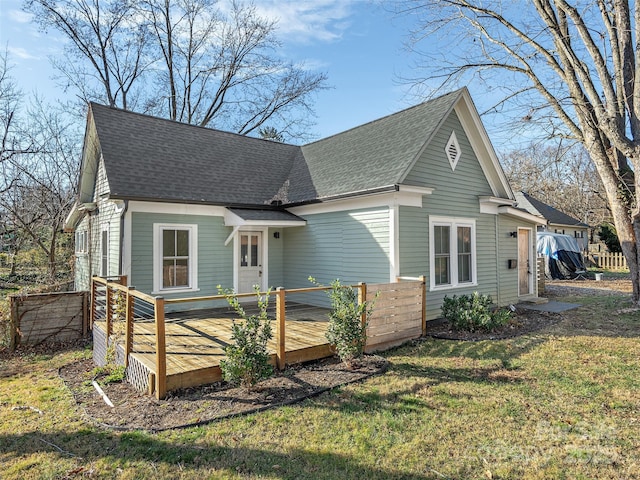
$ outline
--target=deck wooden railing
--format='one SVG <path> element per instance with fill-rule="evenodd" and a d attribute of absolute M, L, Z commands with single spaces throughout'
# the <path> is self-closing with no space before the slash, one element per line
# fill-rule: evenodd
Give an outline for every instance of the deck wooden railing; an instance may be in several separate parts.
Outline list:
<path fill-rule="evenodd" d="M 225 295 L 217 295 L 171 299 L 151 296 L 126 285 L 126 278 L 108 279 L 92 277 L 91 325 L 97 321 L 106 321 L 106 345 L 102 346 L 106 352 L 114 340 L 114 323 L 121 324 L 120 332 L 124 337 L 124 364 L 128 364 L 130 354 L 135 351 L 133 343 L 135 322 L 140 320 L 153 321 L 155 326 L 155 375 L 154 386 L 150 385 L 158 399 L 165 398 L 167 391 L 166 385 L 167 363 L 165 329 L 165 308 L 172 304 L 207 302 L 226 300 Z M 376 301 L 379 306 L 379 315 L 371 315 L 375 322 L 368 325 L 373 333 L 378 328 L 378 336 L 382 330 L 385 345 L 418 337 L 426 332 L 425 301 L 426 290 L 424 277 L 417 278 L 397 278 L 400 283 L 373 285 L 368 288 L 367 284 L 345 285 L 344 288 L 358 289 L 358 301 L 371 300 L 379 290 L 382 294 Z M 269 295 L 275 297 L 275 316 L 276 324 L 275 339 L 277 368 L 284 369 L 287 363 L 286 342 L 286 324 L 287 298 L 295 295 L 326 291 L 333 287 L 317 286 L 308 288 L 286 289 L 281 287 L 269 292 L 259 292 L 259 295 Z M 238 298 L 256 297 L 256 293 L 236 294 Z M 413 291 L 404 283 L 408 280 L 413 281 Z M 363 316 L 362 322 L 369 320 Z M 374 347 L 382 345 L 379 341 Z M 384 285 L 396 286 L 390 288 Z"/>

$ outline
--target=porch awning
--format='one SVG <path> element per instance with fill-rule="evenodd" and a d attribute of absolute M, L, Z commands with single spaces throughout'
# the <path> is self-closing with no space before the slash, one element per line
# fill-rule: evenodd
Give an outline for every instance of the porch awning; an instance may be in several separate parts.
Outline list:
<path fill-rule="evenodd" d="M 287 227 L 306 226 L 306 220 L 289 212 L 282 210 L 268 210 L 254 209 L 232 208 L 227 208 L 225 214 L 225 226 L 250 226 Z"/>

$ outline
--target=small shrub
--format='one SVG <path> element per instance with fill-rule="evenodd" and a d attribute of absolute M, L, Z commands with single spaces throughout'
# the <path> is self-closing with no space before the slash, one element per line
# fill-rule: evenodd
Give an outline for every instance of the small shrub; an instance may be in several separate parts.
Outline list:
<path fill-rule="evenodd" d="M 126 369 L 124 365 L 117 365 L 110 363 L 102 367 L 97 367 L 92 370 L 91 375 L 93 379 L 99 380 L 100 384 L 104 385 L 112 383 L 120 383 L 124 381 L 125 377 Z"/>
<path fill-rule="evenodd" d="M 505 325 L 509 322 L 511 314 L 508 310 L 500 309 L 492 312 L 490 307 L 492 300 L 490 296 L 481 294 L 475 292 L 471 295 L 452 296 L 452 298 L 445 296 L 442 307 L 442 315 L 450 324 L 453 329 L 473 332 L 476 331 L 483 331 L 487 332 L 492 331 Z"/>
<path fill-rule="evenodd" d="M 368 322 L 362 323 L 362 315 L 366 313 L 367 320 L 373 310 L 375 300 L 359 304 L 357 293 L 353 288 L 341 285 L 339 278 L 331 281 L 331 289 L 326 292 L 331 301 L 331 311 L 329 315 L 329 325 L 325 335 L 330 344 L 335 346 L 336 351 L 341 361 L 350 366 L 352 361 L 361 356 L 364 350 L 367 338 L 366 330 Z M 312 276 L 308 278 L 312 283 L 319 285 Z"/>
<path fill-rule="evenodd" d="M 224 348 L 226 358 L 220 362 L 224 380 L 232 384 L 240 384 L 243 388 L 251 389 L 260 381 L 272 375 L 274 369 L 269 363 L 269 355 L 267 349 L 267 343 L 272 337 L 272 330 L 270 321 L 267 316 L 267 312 L 270 289 L 264 296 L 260 295 L 259 286 L 255 287 L 259 310 L 258 315 L 247 315 L 232 290 L 225 290 L 218 286 L 218 292 L 226 297 L 229 304 L 242 319 L 241 321 L 233 320 L 232 331 L 232 343 Z"/>

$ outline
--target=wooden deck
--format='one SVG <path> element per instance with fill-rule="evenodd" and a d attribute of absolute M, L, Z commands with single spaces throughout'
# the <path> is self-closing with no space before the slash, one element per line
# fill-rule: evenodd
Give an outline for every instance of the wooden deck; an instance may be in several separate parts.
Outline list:
<path fill-rule="evenodd" d="M 166 383 L 167 391 L 221 381 L 220 360 L 224 358 L 223 348 L 231 342 L 231 332 L 232 318 L 238 318 L 229 308 L 217 308 L 166 314 L 165 322 L 166 354 Z M 332 352 L 324 335 L 328 325 L 327 309 L 298 304 L 287 304 L 285 335 L 286 365 L 332 356 Z M 155 337 L 155 324 L 151 321 L 135 322 L 131 358 L 144 366 L 150 376 L 148 385 L 153 386 L 153 377 L 156 373 Z M 274 337 L 270 343 L 271 361 L 275 366 L 276 346 Z M 106 329 L 106 322 L 96 322 L 94 328 Z M 276 332 L 276 321 L 272 320 L 273 331 Z M 251 307 L 244 308 L 251 314 Z M 114 324 L 114 331 L 118 332 L 118 327 Z M 270 318 L 276 317 L 270 313 Z"/>

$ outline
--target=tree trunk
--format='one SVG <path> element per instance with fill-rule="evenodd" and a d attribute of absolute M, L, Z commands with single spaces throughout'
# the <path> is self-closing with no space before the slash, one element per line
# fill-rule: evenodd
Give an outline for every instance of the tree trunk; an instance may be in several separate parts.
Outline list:
<path fill-rule="evenodd" d="M 602 141 L 602 137 L 595 131 L 590 129 L 588 123 L 581 118 L 585 135 L 584 146 L 589 146 L 588 151 L 600 177 L 605 190 L 608 202 L 622 250 L 628 265 L 633 288 L 633 303 L 640 305 L 640 267 L 639 258 L 640 248 L 638 244 L 640 237 L 640 212 L 637 207 L 632 206 L 635 202 L 623 194 L 623 190 L 640 191 L 639 186 L 634 186 L 637 180 L 626 175 L 620 175 L 619 154 Z"/>

